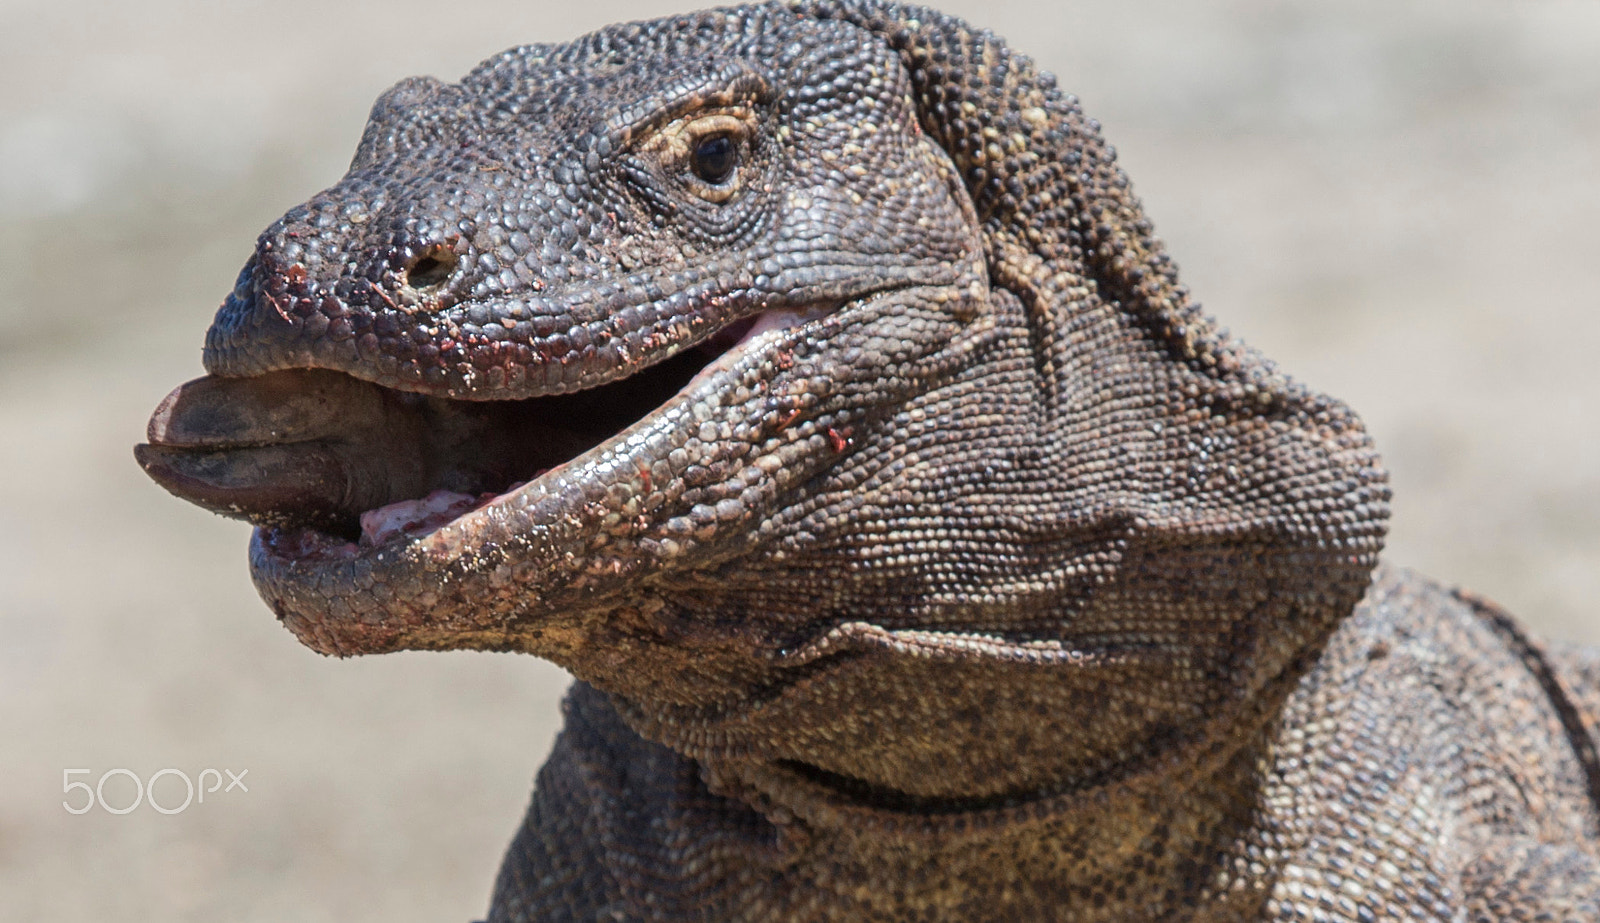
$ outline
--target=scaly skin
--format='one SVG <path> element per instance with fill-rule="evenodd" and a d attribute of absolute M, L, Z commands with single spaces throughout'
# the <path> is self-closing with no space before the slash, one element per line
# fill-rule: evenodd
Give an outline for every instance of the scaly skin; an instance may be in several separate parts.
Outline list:
<path fill-rule="evenodd" d="M 338 656 L 413 648 L 515 649 L 555 660 L 582 680 L 496 889 L 491 920 L 1600 920 L 1596 655 L 1546 652 L 1497 610 L 1378 563 L 1387 515 L 1387 480 L 1360 421 L 1343 404 L 1305 389 L 1209 320 L 1183 287 L 1093 120 L 1002 41 L 930 10 L 856 0 L 798 0 L 610 28 L 567 45 L 514 48 L 454 84 L 406 80 L 379 100 L 348 176 L 267 230 L 206 339 L 207 378 L 179 389 L 157 412 L 140 462 L 176 494 L 258 524 L 250 561 L 262 597 L 308 646 Z M 440 488 L 495 499 L 430 531 L 355 533 L 355 516 Z"/>

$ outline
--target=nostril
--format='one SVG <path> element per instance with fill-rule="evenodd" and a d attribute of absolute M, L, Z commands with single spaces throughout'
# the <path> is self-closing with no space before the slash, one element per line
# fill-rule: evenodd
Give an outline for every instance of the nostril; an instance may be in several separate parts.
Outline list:
<path fill-rule="evenodd" d="M 412 263 L 404 269 L 402 276 L 404 283 L 415 290 L 426 291 L 439 288 L 452 276 L 460 259 L 449 249 L 442 246 L 433 246 L 420 253 Z"/>

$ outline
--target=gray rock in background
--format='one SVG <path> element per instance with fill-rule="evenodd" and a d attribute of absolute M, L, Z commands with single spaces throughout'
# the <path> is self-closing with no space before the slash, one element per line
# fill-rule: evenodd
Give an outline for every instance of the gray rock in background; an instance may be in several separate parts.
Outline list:
<path fill-rule="evenodd" d="M 0 4 L 0 292 L 0 877 L 0 902 L 14 919 L 465 920 L 483 912 L 495 867 L 556 725 L 561 673 L 529 658 L 460 653 L 330 662 L 301 649 L 257 600 L 244 570 L 245 528 L 173 501 L 140 475 L 129 454 L 153 405 L 172 385 L 198 374 L 202 331 L 262 226 L 342 173 L 373 97 L 400 76 L 430 72 L 451 79 L 511 43 L 568 38 L 608 21 L 678 12 L 682 3 L 387 2 Z M 1393 470 L 1396 499 L 1390 558 L 1487 592 L 1551 635 L 1600 641 L 1600 7 L 1591 2 L 1117 2 L 947 4 L 1036 56 L 1101 120 L 1194 289 L 1219 318 L 1306 381 L 1352 402 L 1368 420 Z M 249 792 L 218 793 L 178 814 L 67 814 L 60 791 L 63 769 L 128 769 L 145 779 L 165 768 L 248 770 Z M 132 799 L 132 782 L 113 776 L 104 791 L 115 805 Z M 157 791 L 165 805 L 181 801 L 182 785 L 169 776 Z"/>

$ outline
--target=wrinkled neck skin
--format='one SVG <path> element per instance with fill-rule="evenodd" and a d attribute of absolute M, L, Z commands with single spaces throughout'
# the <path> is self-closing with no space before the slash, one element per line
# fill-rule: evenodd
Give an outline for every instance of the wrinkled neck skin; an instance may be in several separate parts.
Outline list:
<path fill-rule="evenodd" d="M 638 609 L 608 624 L 604 642 L 564 663 L 578 676 L 608 692 L 619 715 L 639 734 L 765 792 L 790 811 L 795 797 L 839 798 L 917 810 L 962 811 L 1139 781 L 1164 787 L 1226 759 L 1267 720 L 1347 609 L 1319 608 L 1293 584 L 1293 555 L 1258 546 L 1242 554 L 1264 561 L 1282 560 L 1282 583 L 1258 582 L 1255 598 L 1241 608 L 1240 587 L 1222 580 L 1213 585 L 1161 570 L 1159 554 L 1135 536 L 1119 538 L 1114 551 L 1125 563 L 1148 570 L 1128 577 L 1133 586 L 1065 587 L 1030 596 L 1021 608 L 1066 628 L 1047 634 L 1030 627 L 928 630 L 888 606 L 889 587 L 855 586 L 860 596 L 835 613 L 836 626 L 796 647 L 774 646 L 770 635 L 739 642 L 720 632 L 774 610 L 704 607 L 709 588 L 696 597 L 671 595 L 647 618 Z M 1162 612 L 1182 613 L 1190 636 L 1175 641 L 1135 629 L 1117 633 L 1115 626 Z M 1237 548 L 1192 548 L 1190 557 L 1221 573 Z M 940 612 L 958 625 L 980 623 L 986 612 Z M 724 592 L 752 578 L 723 574 Z"/>
<path fill-rule="evenodd" d="M 1258 919 L 1266 891 L 1229 887 L 1252 823 L 1268 806 L 1259 772 L 1271 732 L 1267 727 L 1241 741 L 1230 758 L 1168 764 L 1156 772 L 1053 797 L 1009 799 L 982 806 L 891 803 L 827 789 L 783 770 L 752 763 L 701 764 L 659 755 L 632 736 L 601 692 L 580 683 L 567 702 L 568 726 L 545 773 L 580 778 L 598 769 L 601 779 L 647 772 L 655 785 L 621 786 L 603 801 L 568 800 L 558 788 L 535 796 L 540 809 L 592 827 L 600 842 L 627 842 L 628 861 L 651 868 L 649 893 L 616 895 L 642 919 L 827 919 L 819 907 L 852 919 L 1012 920 L 1068 918 L 1081 921 Z M 546 842 L 546 848 L 589 853 L 588 842 Z M 693 842 L 683 842 L 680 831 L 698 831 Z M 507 862 L 515 870 L 519 849 L 515 845 Z"/>

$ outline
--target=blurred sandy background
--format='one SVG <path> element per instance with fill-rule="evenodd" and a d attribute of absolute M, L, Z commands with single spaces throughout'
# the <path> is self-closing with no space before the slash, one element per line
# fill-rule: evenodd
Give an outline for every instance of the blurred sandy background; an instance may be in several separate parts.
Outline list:
<path fill-rule="evenodd" d="M 12 920 L 465 921 L 483 914 L 496 865 L 556 727 L 562 674 L 528 657 L 412 654 L 338 663 L 302 650 L 258 601 L 245 575 L 246 528 L 174 501 L 145 480 L 130 456 L 148 413 L 167 389 L 199 373 L 201 334 L 261 227 L 341 174 L 373 97 L 399 77 L 426 72 L 453 79 L 503 46 L 568 38 L 609 21 L 675 12 L 686 3 L 392 2 L 368 5 L 279 0 L 4 3 L 0 35 L 0 560 L 0 915 Z M 1600 3 L 1560 2 L 1123 2 L 948 4 L 1042 60 L 1101 119 L 1193 287 L 1217 316 L 1304 379 L 1355 404 L 1372 426 L 1392 468 L 1397 496 L 1390 557 L 1488 592 L 1549 634 L 1600 641 Z M 147 779 L 160 768 L 248 770 L 247 786 L 177 814 L 69 815 L 62 806 L 62 769 L 124 767 Z M 125 804 L 133 786 L 114 777 L 106 797 Z M 159 794 L 171 806 L 183 792 L 171 778 Z"/>

